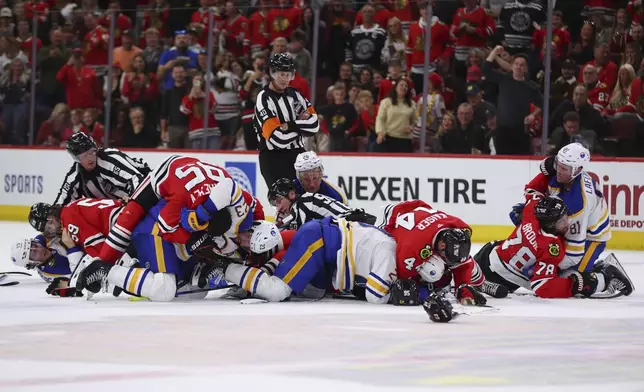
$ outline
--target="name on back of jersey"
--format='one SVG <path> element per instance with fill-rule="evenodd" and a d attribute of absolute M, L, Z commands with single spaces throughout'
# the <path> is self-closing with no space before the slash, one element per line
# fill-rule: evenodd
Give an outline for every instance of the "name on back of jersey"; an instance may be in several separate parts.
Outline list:
<path fill-rule="evenodd" d="M 417 227 L 419 230 L 423 230 L 431 226 L 431 225 L 439 220 L 447 218 L 447 214 L 440 212 L 439 212 L 425 218 L 419 222 L 418 221 Z"/>
<path fill-rule="evenodd" d="M 527 223 L 522 225 L 521 229 L 525 237 L 533 248 L 533 249 L 537 250 L 538 249 L 538 245 L 536 239 L 536 234 L 532 226 L 532 223 Z"/>
<path fill-rule="evenodd" d="M 197 199 L 211 194 L 212 190 L 217 184 L 215 183 L 204 183 L 199 186 L 193 190 L 190 194 L 191 199 L 192 203 L 195 203 Z"/>

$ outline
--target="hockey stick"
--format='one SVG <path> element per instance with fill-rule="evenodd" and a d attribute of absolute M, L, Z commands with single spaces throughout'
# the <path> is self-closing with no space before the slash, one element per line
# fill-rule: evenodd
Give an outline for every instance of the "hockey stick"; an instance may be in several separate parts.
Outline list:
<path fill-rule="evenodd" d="M 198 289 L 181 292 L 176 294 L 175 297 L 178 297 L 184 295 L 203 292 L 214 291 L 222 289 L 226 289 L 234 287 L 235 285 L 230 284 L 222 287 Z"/>
<path fill-rule="evenodd" d="M 0 275 L 21 275 L 32 276 L 32 275 L 26 272 L 16 271 L 9 271 L 5 272 L 0 272 Z"/>
<path fill-rule="evenodd" d="M 1 283 L 0 282 L 0 287 L 6 287 L 18 285 L 20 283 L 17 281 L 11 281 L 13 282 Z"/>

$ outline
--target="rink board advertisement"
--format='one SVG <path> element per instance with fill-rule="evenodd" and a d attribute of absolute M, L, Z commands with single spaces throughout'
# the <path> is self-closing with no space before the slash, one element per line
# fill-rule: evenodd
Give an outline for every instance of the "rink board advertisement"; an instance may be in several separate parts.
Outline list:
<path fill-rule="evenodd" d="M 513 204 L 521 202 L 524 185 L 538 172 L 539 160 L 460 157 L 356 156 L 326 154 L 323 158 L 326 177 L 345 192 L 352 206 L 376 214 L 383 205 L 410 199 L 422 199 L 435 207 L 460 217 L 473 226 L 474 240 L 480 242 L 504 238 L 512 229 L 508 214 Z M 54 202 L 65 175 L 73 163 L 66 151 L 49 149 L 10 149 L 0 149 L 0 172 L 3 181 L 0 196 L 0 220 L 26 220 L 29 207 L 37 201 Z M 593 161 L 587 168 L 596 177 L 609 204 L 614 236 L 609 247 L 625 249 L 644 249 L 644 219 L 640 213 L 644 208 L 644 161 L 613 161 Z M 190 152 L 186 154 L 226 168 L 241 185 L 259 198 L 270 216 L 272 210 L 266 201 L 267 187 L 261 175 L 256 153 L 210 153 Z M 171 153 L 167 151 L 148 150 L 144 151 L 127 151 L 131 156 L 143 158 L 153 168 Z"/>

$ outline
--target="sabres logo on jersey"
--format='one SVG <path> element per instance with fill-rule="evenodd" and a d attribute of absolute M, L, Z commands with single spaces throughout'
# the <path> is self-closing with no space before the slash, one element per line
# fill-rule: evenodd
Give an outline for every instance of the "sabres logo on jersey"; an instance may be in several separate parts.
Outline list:
<path fill-rule="evenodd" d="M 425 245 L 425 247 L 421 249 L 419 255 L 421 259 L 427 259 L 431 256 L 433 252 L 430 245 Z"/>
<path fill-rule="evenodd" d="M 550 243 L 548 249 L 549 254 L 555 257 L 559 256 L 560 252 L 560 247 L 559 245 L 555 243 Z"/>

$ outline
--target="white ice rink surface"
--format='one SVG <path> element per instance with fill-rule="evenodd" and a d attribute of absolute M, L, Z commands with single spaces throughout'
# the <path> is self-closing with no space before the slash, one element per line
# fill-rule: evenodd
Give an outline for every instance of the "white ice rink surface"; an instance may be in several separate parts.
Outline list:
<path fill-rule="evenodd" d="M 448 324 L 432 324 L 421 307 L 378 306 L 344 300 L 243 305 L 237 301 L 212 298 L 190 302 L 154 303 L 107 296 L 88 301 L 83 298 L 56 298 L 45 295 L 46 284 L 37 277 L 25 277 L 18 286 L 0 288 L 0 391 L 137 391 L 274 391 L 375 392 L 444 390 L 449 391 L 644 391 L 644 290 L 644 253 L 618 252 L 618 256 L 639 289 L 632 296 L 610 300 L 569 299 L 547 300 L 524 296 L 487 302 L 499 309 L 461 317 Z M 7 255 L 12 241 L 33 233 L 27 224 L 1 223 L 0 245 Z M 0 259 L 0 271 L 15 270 L 7 256 Z"/>

